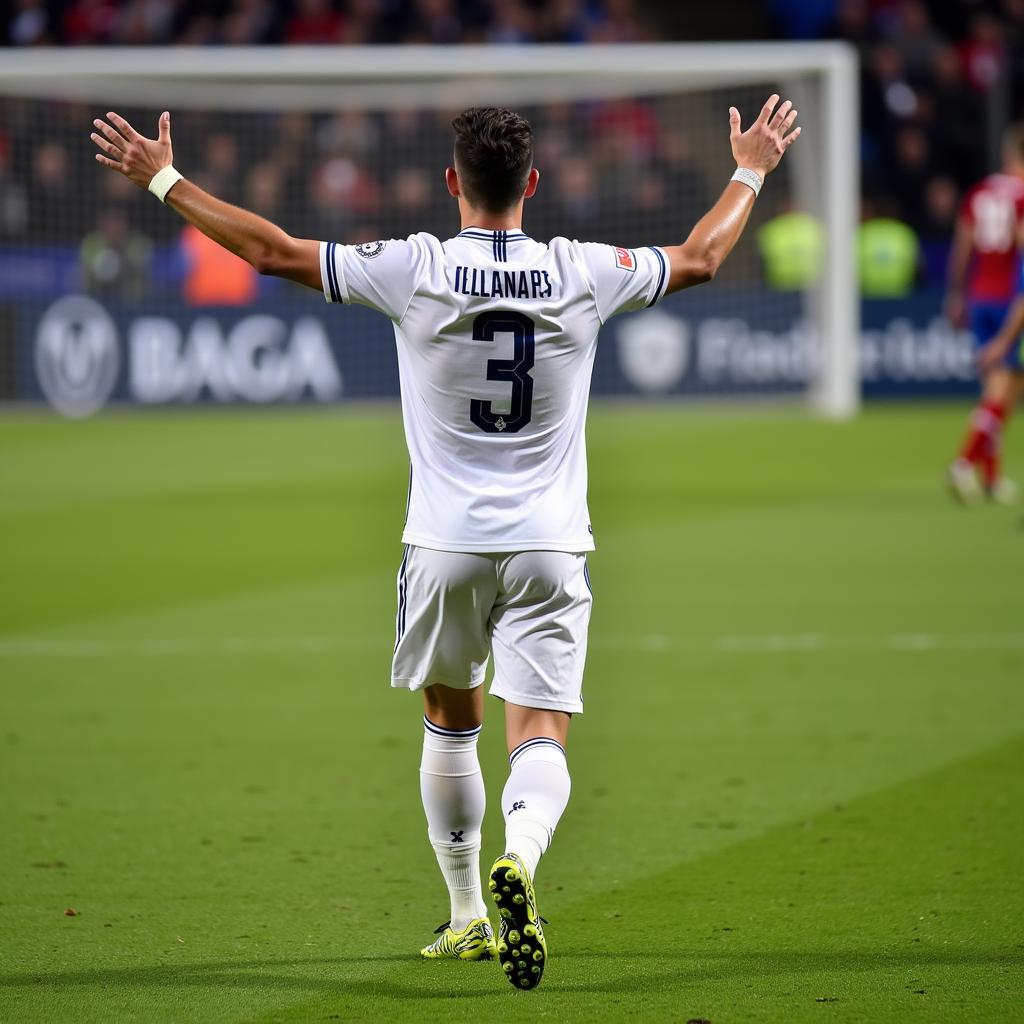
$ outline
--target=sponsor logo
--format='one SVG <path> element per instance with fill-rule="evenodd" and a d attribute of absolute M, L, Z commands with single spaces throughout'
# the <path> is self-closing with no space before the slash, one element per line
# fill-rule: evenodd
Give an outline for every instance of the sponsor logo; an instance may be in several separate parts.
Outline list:
<path fill-rule="evenodd" d="M 880 381 L 925 383 L 935 381 L 976 381 L 974 340 L 968 331 L 955 329 L 943 317 L 935 317 L 925 326 L 916 326 L 908 319 L 899 317 L 889 321 L 882 330 L 869 329 L 862 332 L 859 356 L 861 379 L 866 382 Z"/>
<path fill-rule="evenodd" d="M 451 842 L 456 843 L 460 843 L 465 842 L 464 837 L 464 830 L 460 830 L 456 831 L 451 831 Z"/>
<path fill-rule="evenodd" d="M 130 357 L 129 390 L 132 399 L 149 404 L 196 401 L 203 393 L 221 402 L 240 400 L 256 403 L 296 401 L 308 394 L 325 403 L 338 397 L 342 389 L 342 379 L 322 324 L 314 317 L 300 317 L 291 325 L 281 318 L 263 314 L 247 315 L 226 331 L 211 317 L 199 317 L 184 333 L 177 321 L 164 317 L 140 317 L 129 324 L 128 343 Z"/>
<path fill-rule="evenodd" d="M 380 239 L 379 241 L 362 243 L 355 246 L 356 253 L 362 257 L 367 259 L 371 259 L 379 255 L 385 248 L 386 242 Z"/>
<path fill-rule="evenodd" d="M 44 395 L 54 408 L 68 417 L 86 417 L 98 411 L 108 400 L 116 384 L 120 365 L 119 337 L 116 325 L 103 307 L 94 300 L 85 296 L 71 295 L 60 299 L 50 306 L 39 322 L 35 342 L 35 365 L 38 381 Z"/>
<path fill-rule="evenodd" d="M 517 801 L 513 803 L 513 804 L 507 816 L 511 816 L 512 813 L 526 808 L 526 804 L 525 801 Z"/>
<path fill-rule="evenodd" d="M 822 342 L 814 323 L 800 318 L 784 330 L 772 331 L 758 328 L 737 317 L 708 317 L 692 322 L 660 310 L 653 310 L 632 316 L 617 330 L 618 363 L 628 383 L 642 393 L 665 393 L 696 386 L 699 390 L 766 387 L 801 388 L 814 381 L 821 372 Z M 858 356 L 862 382 L 883 384 L 968 382 L 975 379 L 973 347 L 970 333 L 952 328 L 943 318 L 935 317 L 925 326 L 915 326 L 909 319 L 900 317 L 889 321 L 883 328 L 862 331 Z"/>
<path fill-rule="evenodd" d="M 654 393 L 671 391 L 682 381 L 687 372 L 691 356 L 690 327 L 686 321 L 659 310 L 652 310 L 637 315 L 624 322 L 619 331 L 618 350 L 620 365 L 627 380 L 641 392 Z"/>
<path fill-rule="evenodd" d="M 636 268 L 635 256 L 632 250 L 620 247 L 614 247 L 616 266 L 623 270 L 630 272 L 635 272 Z"/>

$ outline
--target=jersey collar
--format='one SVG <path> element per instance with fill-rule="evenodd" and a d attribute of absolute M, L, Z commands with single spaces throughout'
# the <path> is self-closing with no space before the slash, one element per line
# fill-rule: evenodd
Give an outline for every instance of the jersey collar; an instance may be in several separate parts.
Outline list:
<path fill-rule="evenodd" d="M 520 230 L 505 230 L 501 229 L 495 230 L 471 227 L 461 231 L 457 237 L 472 238 L 491 242 L 495 262 L 507 262 L 507 242 L 526 240 L 528 236 Z"/>

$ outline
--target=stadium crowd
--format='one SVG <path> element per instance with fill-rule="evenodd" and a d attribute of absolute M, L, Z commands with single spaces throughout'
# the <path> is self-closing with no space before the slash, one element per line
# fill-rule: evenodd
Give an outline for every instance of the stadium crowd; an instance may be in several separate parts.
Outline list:
<path fill-rule="evenodd" d="M 785 9 L 780 24 L 798 37 L 814 26 L 798 19 L 801 12 L 834 8 L 833 19 L 824 34 L 846 40 L 857 48 L 861 65 L 861 161 L 862 187 L 868 211 L 886 214 L 908 225 L 920 239 L 922 280 L 938 285 L 944 279 L 948 248 L 961 195 L 983 175 L 998 168 L 998 142 L 1003 120 L 1024 115 L 1024 95 L 1015 72 L 1024 53 L 1024 1 L 998 0 L 992 4 L 967 0 L 899 0 L 895 2 L 835 0 L 831 3 L 773 0 L 773 6 Z"/>
<path fill-rule="evenodd" d="M 1014 66 L 1023 66 L 1024 0 L 985 3 L 963 0 L 765 0 L 779 37 L 844 38 L 857 48 L 862 64 L 862 171 L 866 216 L 891 218 L 909 226 L 920 242 L 920 279 L 940 282 L 959 198 L 991 165 L 993 153 L 986 115 L 997 99 L 1010 117 L 1024 108 Z M 71 3 L 16 0 L 3 31 L 8 46 L 127 44 L 227 45 L 276 43 L 490 43 L 638 41 L 663 37 L 657 4 L 628 0 L 305 0 L 295 3 L 247 0 L 207 3 L 190 0 L 75 0 Z M 437 171 L 448 159 L 448 129 L 436 113 L 235 114 L 227 125 L 206 114 L 184 111 L 175 118 L 182 163 L 196 180 L 224 196 L 284 221 L 290 230 L 350 240 L 407 233 L 411 225 L 444 233 L 451 212 L 437 200 Z M 660 234 L 667 203 L 682 222 L 697 216 L 711 196 L 706 168 L 669 104 L 633 100 L 575 106 L 558 102 L 528 112 L 536 119 L 539 163 L 550 171 L 531 209 L 530 226 L 540 238 L 555 233 L 610 238 L 627 245 Z M 71 173 L 89 147 L 84 131 L 93 112 L 76 104 L 6 99 L 0 124 L 0 244 L 64 244 L 87 238 L 81 256 L 102 277 L 103 253 L 118 251 L 118 281 L 146 259 L 147 245 L 178 227 L 168 218 L 144 240 L 129 225 L 155 222 L 132 215 L 141 198 L 116 176 Z M 283 141 L 268 155 L 264 141 L 271 130 Z M 377 158 L 381 137 L 389 140 L 387 166 Z M 203 144 L 190 153 L 186 140 L 198 138 Z M 155 114 L 138 112 L 142 125 Z"/>
<path fill-rule="evenodd" d="M 70 3 L 22 0 L 16 3 L 7 28 L 6 41 L 12 45 L 261 45 L 265 44 L 500 43 L 555 42 L 563 43 L 640 41 L 651 37 L 632 0 L 433 0 L 303 0 L 294 3 L 277 0 L 231 0 L 208 2 L 189 0 L 74 0 Z"/>

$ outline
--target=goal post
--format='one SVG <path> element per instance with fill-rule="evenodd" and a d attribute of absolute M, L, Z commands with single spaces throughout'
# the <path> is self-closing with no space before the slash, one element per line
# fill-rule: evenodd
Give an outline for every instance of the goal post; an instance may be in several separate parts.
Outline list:
<path fill-rule="evenodd" d="M 557 233 L 628 246 L 677 243 L 729 178 L 727 106 L 735 104 L 748 124 L 771 90 L 794 98 L 805 132 L 763 191 L 747 234 L 714 285 L 675 296 L 629 330 L 627 317 L 608 325 L 618 353 L 597 361 L 596 392 L 738 397 L 802 395 L 817 412 L 836 419 L 852 416 L 859 406 L 859 309 L 853 252 L 859 199 L 857 66 L 854 51 L 842 42 L 564 46 L 145 48 L 8 51 L 0 65 L 0 124 L 7 124 L 26 176 L 65 174 L 71 186 L 48 182 L 58 200 L 27 205 L 38 221 L 0 245 L 0 303 L 12 304 L 19 350 L 34 344 L 37 382 L 23 357 L 16 368 L 22 397 L 60 372 L 61 332 L 70 337 L 68 303 L 47 322 L 53 301 L 75 293 L 106 316 L 75 336 L 116 335 L 123 346 L 107 376 L 114 399 L 143 401 L 251 398 L 270 387 L 271 336 L 232 343 L 234 325 L 215 295 L 203 320 L 204 300 L 190 294 L 181 258 L 180 224 L 149 197 L 127 196 L 87 159 L 91 116 L 116 108 L 151 134 L 159 110 L 172 109 L 176 162 L 184 173 L 277 220 L 291 233 L 358 241 L 424 230 L 455 233 L 454 215 L 439 176 L 451 145 L 446 122 L 465 105 L 499 104 L 520 108 L 535 122 L 541 189 L 526 209 L 526 229 L 543 240 Z M 788 210 L 806 212 L 820 227 L 821 259 L 814 280 L 785 289 L 771 283 L 762 264 L 759 231 L 769 219 Z M 281 399 L 382 393 L 388 368 L 364 341 L 375 329 L 355 310 L 339 312 L 352 352 L 338 357 L 335 385 L 318 388 L 282 368 Z M 189 337 L 213 318 L 225 352 L 263 351 L 248 368 L 261 382 L 237 386 L 246 366 L 209 370 L 212 348 L 185 366 Z M 16 288 L 19 246 L 28 261 L 63 246 L 68 266 L 51 266 L 51 294 Z M 271 319 L 296 300 L 289 287 L 271 288 L 240 285 L 236 304 Z M 87 238 L 125 263 L 146 262 L 130 274 L 89 267 Z M 283 351 L 317 332 L 308 319 L 285 317 Z M 56 147 L 44 158 L 21 150 L 40 142 Z M 119 248 L 127 231 L 136 242 L 136 257 Z M 153 366 L 162 359 L 168 377 L 160 386 Z M 173 365 L 171 337 L 176 329 L 179 361 Z M 307 340 L 307 364 L 318 344 Z M 46 194 L 34 180 L 25 188 Z"/>

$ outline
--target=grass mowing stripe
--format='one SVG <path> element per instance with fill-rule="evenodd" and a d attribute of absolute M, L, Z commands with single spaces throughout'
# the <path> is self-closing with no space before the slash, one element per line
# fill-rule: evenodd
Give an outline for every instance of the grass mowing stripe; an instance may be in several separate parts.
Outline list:
<path fill-rule="evenodd" d="M 911 654 L 945 650 L 996 651 L 1024 649 L 1024 633 L 986 634 L 899 634 L 886 636 L 832 637 L 815 634 L 752 636 L 671 637 L 660 634 L 645 636 L 593 636 L 589 646 L 599 649 L 672 653 L 712 650 L 725 654 L 737 653 L 783 654 L 793 652 L 880 650 Z M 207 637 L 152 637 L 119 644 L 85 640 L 37 639 L 0 639 L 0 658 L 152 657 L 189 656 L 259 655 L 264 653 L 313 654 L 357 648 L 380 649 L 392 638 L 373 634 L 353 635 L 279 635 Z"/>

